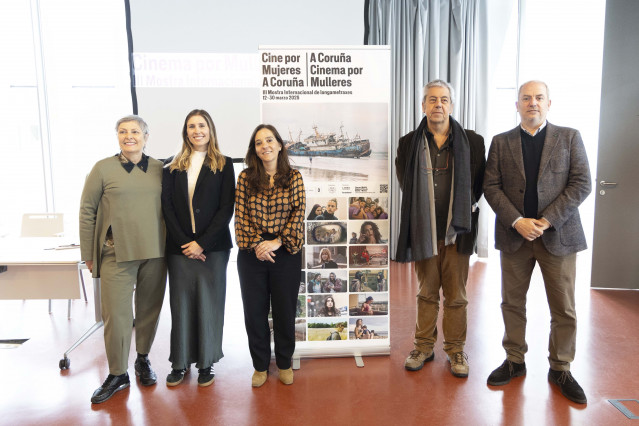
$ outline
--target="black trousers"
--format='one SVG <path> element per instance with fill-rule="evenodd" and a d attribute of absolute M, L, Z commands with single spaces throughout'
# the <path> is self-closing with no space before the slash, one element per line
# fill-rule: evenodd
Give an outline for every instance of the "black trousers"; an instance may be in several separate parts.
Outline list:
<path fill-rule="evenodd" d="M 268 321 L 269 307 L 272 306 L 272 310 L 274 337 L 274 345 L 276 364 L 279 369 L 287 369 L 291 367 L 292 356 L 295 349 L 295 318 L 301 271 L 301 251 L 292 256 L 283 246 L 275 252 L 275 263 L 258 260 L 253 251 L 239 250 L 237 263 L 243 302 L 245 323 L 251 356 L 255 370 L 264 371 L 268 369 L 271 357 L 270 338 L 270 331 Z"/>

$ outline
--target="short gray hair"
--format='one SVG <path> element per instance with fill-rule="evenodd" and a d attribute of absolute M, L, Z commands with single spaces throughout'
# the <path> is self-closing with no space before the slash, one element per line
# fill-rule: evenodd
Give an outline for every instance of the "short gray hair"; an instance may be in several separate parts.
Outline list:
<path fill-rule="evenodd" d="M 451 84 L 443 80 L 437 79 L 431 81 L 423 87 L 423 100 L 425 100 L 428 90 L 433 87 L 442 87 L 448 89 L 450 96 L 450 100 L 451 104 L 455 104 L 455 99 L 454 90 Z"/>
<path fill-rule="evenodd" d="M 147 124 L 140 116 L 136 115 L 129 115 L 119 119 L 116 123 L 115 130 L 118 131 L 119 127 L 122 123 L 134 121 L 137 122 L 141 129 L 144 135 L 145 134 L 149 134 L 149 129 Z"/>
<path fill-rule="evenodd" d="M 520 94 L 523 87 L 528 84 L 533 83 L 540 84 L 544 86 L 546 90 L 546 93 L 549 100 L 550 98 L 548 85 L 543 81 L 539 80 L 530 80 L 521 84 L 518 90 L 517 100 L 518 99 L 519 99 Z"/>

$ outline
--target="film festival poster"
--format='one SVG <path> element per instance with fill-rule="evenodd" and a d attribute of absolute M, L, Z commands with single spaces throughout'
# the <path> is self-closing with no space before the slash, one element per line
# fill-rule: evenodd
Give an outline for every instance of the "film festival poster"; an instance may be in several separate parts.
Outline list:
<path fill-rule="evenodd" d="M 305 246 L 297 313 L 296 336 L 298 347 L 304 347 L 304 342 L 315 342 L 313 348 L 343 345 L 345 355 L 350 346 L 365 355 L 363 348 L 385 346 L 390 352 L 389 319 L 389 228 L 389 200 L 390 166 L 389 143 L 390 51 L 385 47 L 313 46 L 262 46 L 260 50 L 261 84 L 260 93 L 262 122 L 275 125 L 284 140 L 292 166 L 302 173 L 307 193 L 305 220 Z"/>

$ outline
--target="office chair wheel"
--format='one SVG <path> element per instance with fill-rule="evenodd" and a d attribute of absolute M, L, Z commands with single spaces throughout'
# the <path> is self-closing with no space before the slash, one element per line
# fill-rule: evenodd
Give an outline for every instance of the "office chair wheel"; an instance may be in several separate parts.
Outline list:
<path fill-rule="evenodd" d="M 59 366 L 60 370 L 65 370 L 69 369 L 70 365 L 70 359 L 65 357 L 59 361 Z"/>

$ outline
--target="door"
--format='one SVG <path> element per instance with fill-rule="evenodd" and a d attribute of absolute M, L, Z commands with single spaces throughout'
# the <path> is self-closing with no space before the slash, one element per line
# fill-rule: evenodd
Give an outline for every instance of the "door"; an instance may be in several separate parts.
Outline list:
<path fill-rule="evenodd" d="M 594 230 L 591 287 L 639 289 L 639 25 L 639 0 L 607 0 L 606 7 L 599 140 L 598 167 L 594 188 L 595 195 L 595 221 Z"/>

